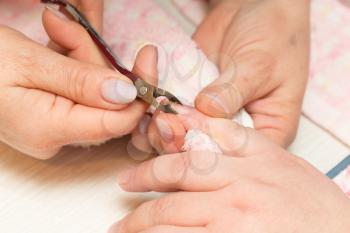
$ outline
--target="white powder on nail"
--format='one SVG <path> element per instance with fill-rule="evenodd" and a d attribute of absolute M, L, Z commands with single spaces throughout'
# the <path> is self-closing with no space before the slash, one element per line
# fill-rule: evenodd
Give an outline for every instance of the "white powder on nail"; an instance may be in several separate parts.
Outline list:
<path fill-rule="evenodd" d="M 185 142 L 182 149 L 184 151 L 209 151 L 217 153 L 222 153 L 222 152 L 218 144 L 211 139 L 208 135 L 197 129 L 192 129 L 194 130 L 189 130 L 185 138 Z"/>

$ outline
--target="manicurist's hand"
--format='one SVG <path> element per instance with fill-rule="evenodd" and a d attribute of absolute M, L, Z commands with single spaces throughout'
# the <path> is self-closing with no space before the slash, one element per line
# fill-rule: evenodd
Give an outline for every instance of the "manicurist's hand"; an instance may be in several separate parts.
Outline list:
<path fill-rule="evenodd" d="M 54 44 L 56 48 L 65 49 L 68 55 L 77 55 L 96 54 L 96 56 L 87 56 L 83 62 L 69 58 L 30 40 L 20 33 L 6 27 L 0 26 L 0 140 L 19 150 L 24 153 L 40 159 L 52 158 L 64 145 L 94 143 L 103 141 L 130 133 L 138 123 L 147 108 L 145 104 L 135 101 L 136 95 L 136 89 L 128 79 L 119 73 L 102 65 L 106 65 L 88 36 L 74 37 L 81 35 L 82 30 L 73 35 L 67 33 L 76 31 L 78 25 L 73 22 L 65 21 L 46 10 L 44 17 L 48 18 L 47 30 L 53 29 L 51 26 L 63 21 L 67 25 L 56 30 L 62 32 L 50 37 L 57 39 Z M 139 54 L 136 59 L 134 71 L 151 83 L 155 83 L 157 56 L 156 50 L 152 47 L 146 47 Z M 64 34 L 66 39 L 70 38 L 69 42 L 62 40 Z M 69 46 L 79 46 L 75 49 Z M 86 53 L 82 54 L 83 49 Z"/>
<path fill-rule="evenodd" d="M 109 233 L 136 233 L 140 232 L 151 233 L 165 232 L 178 233 L 227 233 L 246 233 L 259 232 L 270 233 L 281 232 L 292 233 L 297 232 L 320 233 L 338 232 L 345 233 L 349 231 L 350 201 L 339 189 L 334 183 L 306 162 L 281 148 L 259 133 L 251 129 L 242 128 L 228 120 L 207 120 L 203 119 L 205 123 L 194 126 L 211 135 L 224 151 L 225 155 L 208 152 L 190 152 L 179 154 L 164 155 L 143 163 L 137 167 L 126 170 L 119 175 L 118 182 L 124 190 L 132 192 L 146 192 L 150 191 L 173 192 L 157 199 L 144 203 L 111 228 Z M 218 133 L 226 128 L 225 135 Z"/>
<path fill-rule="evenodd" d="M 196 108 L 210 117 L 231 118 L 237 111 L 243 107 L 249 112 L 253 119 L 255 128 L 278 144 L 285 147 L 291 143 L 295 136 L 298 125 L 303 97 L 308 75 L 309 53 L 309 39 L 310 35 L 309 24 L 309 0 L 299 0 L 295 1 L 281 0 L 252 1 L 248 0 L 238 1 L 224 0 L 212 0 L 209 14 L 198 28 L 193 38 L 212 61 L 216 63 L 222 75 L 214 83 L 203 90 L 196 99 Z M 145 116 L 138 127 L 133 133 L 132 143 L 140 150 L 150 152 L 154 147 L 160 154 L 178 152 L 182 145 L 178 144 L 164 143 L 164 141 L 180 141 L 184 130 L 176 122 L 176 116 L 155 117 L 151 120 L 150 116 Z M 172 134 L 159 132 L 164 131 L 172 132 Z"/>
<path fill-rule="evenodd" d="M 289 145 L 294 138 L 298 124 L 305 87 L 308 75 L 309 53 L 309 39 L 310 35 L 309 20 L 310 0 L 291 1 L 287 0 L 273 0 L 259 1 L 243 0 L 239 1 L 223 0 L 211 0 L 211 10 L 194 35 L 194 39 L 205 52 L 218 66 L 222 76 L 211 85 L 201 92 L 196 101 L 196 107 L 205 114 L 215 117 L 231 118 L 240 108 L 245 107 L 253 118 L 256 129 L 267 136 L 280 145 L 285 146 Z"/>

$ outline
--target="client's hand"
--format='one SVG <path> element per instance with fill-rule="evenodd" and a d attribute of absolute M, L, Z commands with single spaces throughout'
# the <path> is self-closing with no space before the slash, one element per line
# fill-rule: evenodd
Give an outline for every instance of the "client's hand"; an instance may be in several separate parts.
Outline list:
<path fill-rule="evenodd" d="M 332 232 L 347 233 L 350 228 L 350 202 L 334 183 L 303 160 L 289 153 L 273 143 L 264 136 L 251 129 L 242 128 L 228 120 L 212 120 L 203 124 L 196 124 L 198 128 L 212 136 L 225 152 L 225 155 L 208 152 L 191 152 L 161 156 L 121 173 L 118 178 L 119 184 L 124 190 L 132 192 L 145 192 L 152 191 L 169 192 L 178 191 L 143 204 L 110 229 L 109 233 L 135 233 L 139 232 L 152 233 L 164 232 L 189 233 L 229 232 L 242 233 L 262 232 L 267 233 L 283 232 L 290 233 L 300 232 L 315 233 L 327 233 Z"/>

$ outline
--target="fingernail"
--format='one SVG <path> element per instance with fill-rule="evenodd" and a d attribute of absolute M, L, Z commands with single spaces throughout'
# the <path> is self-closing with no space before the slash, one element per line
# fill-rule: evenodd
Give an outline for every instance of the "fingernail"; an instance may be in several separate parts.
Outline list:
<path fill-rule="evenodd" d="M 151 116 L 147 115 L 145 115 L 141 120 L 139 124 L 139 131 L 141 135 L 145 135 L 147 133 L 149 125 L 151 120 Z"/>
<path fill-rule="evenodd" d="M 217 93 L 213 93 L 209 92 L 210 93 L 204 93 L 205 96 L 210 100 L 209 105 L 218 107 L 219 109 L 223 111 L 224 114 L 229 115 L 231 114 L 229 107 L 219 98 Z"/>
<path fill-rule="evenodd" d="M 102 94 L 105 100 L 112 103 L 117 104 L 127 104 L 135 100 L 137 95 L 137 91 L 135 87 L 132 83 L 123 80 L 117 79 L 110 79 L 103 82 L 102 87 Z"/>
<path fill-rule="evenodd" d="M 147 59 L 147 63 L 145 63 L 145 67 L 151 67 L 155 65 L 153 64 L 157 64 L 158 60 L 158 50 L 156 46 L 152 45 L 147 45 L 143 47 L 143 49 L 147 49 L 151 52 L 148 53 L 149 59 Z"/>
<path fill-rule="evenodd" d="M 190 111 L 189 107 L 187 107 L 177 104 L 173 104 L 172 106 L 175 111 L 179 114 L 182 115 L 186 115 L 190 113 Z"/>
<path fill-rule="evenodd" d="M 138 52 L 136 57 L 137 57 L 134 69 L 135 69 L 142 74 L 142 76 L 146 78 L 146 76 L 150 80 L 155 80 L 155 77 L 157 77 L 157 73 L 155 73 L 157 69 L 158 61 L 158 54 L 157 49 L 155 46 L 151 45 L 146 45 Z"/>
<path fill-rule="evenodd" d="M 153 65 L 155 61 L 158 62 L 158 49 L 156 45 L 152 44 L 143 44 L 143 45 L 139 47 L 136 53 L 137 56 L 141 50 L 145 50 L 145 49 L 149 50 L 148 55 L 148 59 L 144 62 L 148 62 L 149 63 L 144 65 L 147 66 L 153 66 Z"/>
<path fill-rule="evenodd" d="M 46 6 L 44 7 L 56 16 L 61 19 L 65 21 L 69 21 L 69 20 L 66 15 L 65 15 L 57 9 L 54 7 L 50 5 L 51 6 Z"/>
<path fill-rule="evenodd" d="M 129 182 L 134 171 L 134 168 L 130 168 L 128 169 L 123 171 L 118 175 L 117 180 L 118 184 L 121 185 L 127 184 Z"/>
<path fill-rule="evenodd" d="M 156 125 L 161 136 L 165 141 L 172 141 L 174 136 L 173 133 L 173 131 L 169 125 L 166 121 L 158 117 L 155 121 Z"/>

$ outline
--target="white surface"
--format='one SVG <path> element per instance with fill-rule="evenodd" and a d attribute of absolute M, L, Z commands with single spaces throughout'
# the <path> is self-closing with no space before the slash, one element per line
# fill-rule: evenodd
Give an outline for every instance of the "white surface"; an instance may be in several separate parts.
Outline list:
<path fill-rule="evenodd" d="M 133 195 L 122 192 L 116 184 L 116 177 L 119 170 L 131 165 L 133 161 L 127 154 L 125 150 L 127 140 L 114 141 L 100 147 L 89 150 L 77 149 L 69 149 L 64 151 L 54 160 L 47 162 L 41 162 L 22 155 L 0 144 L 0 233 L 7 233 L 81 233 L 100 233 L 107 232 L 107 228 L 115 221 L 121 218 L 129 210 L 145 199 L 138 194 Z"/>
<path fill-rule="evenodd" d="M 117 187 L 115 180 L 118 171 L 136 162 L 126 152 L 127 139 L 114 141 L 100 147 L 89 150 L 77 149 L 68 149 L 62 152 L 60 156 L 49 162 L 41 162 L 24 156 L 0 144 L 0 233 L 105 233 L 110 225 L 139 203 L 143 201 L 146 196 L 135 194 L 126 194 Z M 350 152 L 349 148 L 345 147 L 320 129 L 311 122 L 303 118 L 301 122 L 300 129 L 296 142 L 291 146 L 291 151 L 305 158 L 324 172 L 327 171 Z"/>
<path fill-rule="evenodd" d="M 326 132 L 321 129 L 316 125 L 309 120 L 302 116 L 300 123 L 299 130 L 297 137 L 295 141 L 289 149 L 293 153 L 303 158 L 308 161 L 317 168 L 324 173 L 326 173 L 329 171 L 345 158 L 346 156 L 350 154 L 350 149 L 335 139 L 330 135 Z"/>

